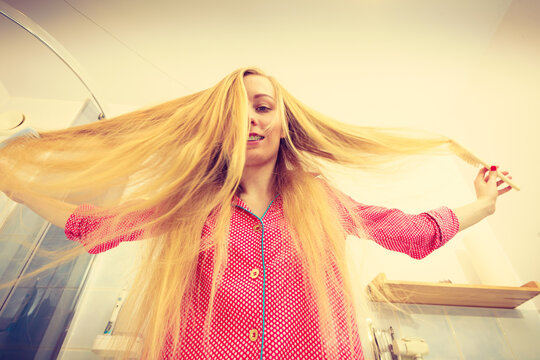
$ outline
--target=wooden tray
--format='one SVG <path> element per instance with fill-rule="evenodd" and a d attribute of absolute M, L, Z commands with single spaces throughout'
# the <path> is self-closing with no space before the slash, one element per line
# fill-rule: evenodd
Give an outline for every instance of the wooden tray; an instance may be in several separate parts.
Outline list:
<path fill-rule="evenodd" d="M 387 301 L 399 303 L 442 305 L 499 308 L 514 308 L 540 294 L 540 283 L 535 281 L 528 282 L 520 287 L 492 286 L 488 285 L 474 285 L 443 283 L 435 283 L 387 280 L 385 273 L 379 273 L 367 286 L 368 294 L 372 301 Z"/>

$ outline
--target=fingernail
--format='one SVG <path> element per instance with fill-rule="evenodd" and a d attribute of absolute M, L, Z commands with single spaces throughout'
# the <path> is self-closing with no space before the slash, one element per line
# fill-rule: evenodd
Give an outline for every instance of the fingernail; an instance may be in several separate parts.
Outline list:
<path fill-rule="evenodd" d="M 491 171 L 496 171 L 497 167 L 495 166 L 491 166 L 491 170 L 490 168 Z"/>

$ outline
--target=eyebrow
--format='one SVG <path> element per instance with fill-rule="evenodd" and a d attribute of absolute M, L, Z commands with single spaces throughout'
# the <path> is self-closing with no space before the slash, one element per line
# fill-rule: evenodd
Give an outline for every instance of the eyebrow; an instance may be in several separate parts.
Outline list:
<path fill-rule="evenodd" d="M 269 97 L 273 100 L 275 99 L 271 96 L 267 94 L 264 94 L 260 93 L 255 95 L 254 94 L 254 99 L 256 99 L 256 98 L 265 96 Z"/>

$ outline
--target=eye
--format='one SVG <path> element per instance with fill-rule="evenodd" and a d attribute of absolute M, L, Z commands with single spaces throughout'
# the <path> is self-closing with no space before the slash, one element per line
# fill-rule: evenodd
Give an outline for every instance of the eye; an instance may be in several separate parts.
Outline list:
<path fill-rule="evenodd" d="M 260 110 L 258 109 L 264 109 L 260 111 L 264 112 L 267 112 L 271 110 L 269 107 L 263 106 L 259 106 L 255 109 L 258 111 Z"/>

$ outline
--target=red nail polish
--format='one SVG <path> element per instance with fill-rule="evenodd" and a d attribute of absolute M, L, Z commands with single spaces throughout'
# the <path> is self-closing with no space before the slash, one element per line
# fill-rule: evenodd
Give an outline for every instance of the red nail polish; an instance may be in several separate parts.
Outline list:
<path fill-rule="evenodd" d="M 491 166 L 491 170 L 490 168 L 491 171 L 496 171 L 497 167 L 495 166 Z"/>

